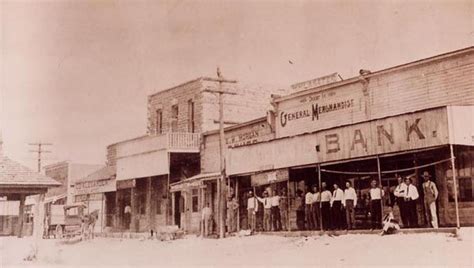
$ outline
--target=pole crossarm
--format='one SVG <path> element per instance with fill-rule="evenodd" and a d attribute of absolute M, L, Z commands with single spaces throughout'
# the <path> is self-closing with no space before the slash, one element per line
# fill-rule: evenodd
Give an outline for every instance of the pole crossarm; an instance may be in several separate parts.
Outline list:
<path fill-rule="evenodd" d="M 38 142 L 36 143 L 28 143 L 28 145 L 33 146 L 37 146 L 38 149 L 36 150 L 29 150 L 29 152 L 37 153 L 38 155 L 38 172 L 41 172 L 41 158 L 43 153 L 51 153 L 51 151 L 46 150 L 42 149 L 45 148 L 42 146 L 51 146 L 54 144 L 50 143 L 46 143 Z"/>
<path fill-rule="evenodd" d="M 215 89 L 206 89 L 202 91 L 205 91 L 203 92 L 215 93 L 222 94 L 233 95 L 237 95 L 237 93 L 232 91 L 227 90 Z"/>
<path fill-rule="evenodd" d="M 237 80 L 233 80 L 221 78 L 208 78 L 207 80 L 209 81 L 223 83 L 237 83 Z"/>

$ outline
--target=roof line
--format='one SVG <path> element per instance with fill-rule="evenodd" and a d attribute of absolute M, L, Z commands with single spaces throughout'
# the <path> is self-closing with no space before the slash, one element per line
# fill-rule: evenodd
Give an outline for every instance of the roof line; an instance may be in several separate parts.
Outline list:
<path fill-rule="evenodd" d="M 474 46 L 470 46 L 465 48 L 440 54 L 426 58 L 421 59 L 387 68 L 379 70 L 363 76 L 365 78 L 369 78 L 377 76 L 396 70 L 410 68 L 419 65 L 425 64 L 429 62 L 439 61 L 448 57 L 460 55 L 474 52 Z M 304 90 L 288 95 L 280 97 L 274 99 L 275 102 L 281 102 L 281 101 L 313 93 L 317 90 L 318 92 L 354 83 L 359 82 L 361 75 L 357 76 L 340 81 L 316 87 Z"/>
<path fill-rule="evenodd" d="M 262 116 L 264 117 L 261 117 L 240 123 L 230 126 L 224 128 L 225 131 L 237 129 L 241 127 L 243 127 L 262 121 L 266 121 L 267 116 Z M 217 133 L 220 131 L 217 129 L 215 130 L 210 130 L 202 133 L 203 136 L 212 135 Z"/>
<path fill-rule="evenodd" d="M 187 81 L 172 87 L 161 90 L 152 94 L 148 95 L 148 98 L 151 98 L 155 96 L 164 92 L 165 92 L 182 87 L 186 85 L 194 83 L 200 81 L 211 81 L 216 82 L 218 81 L 214 78 L 203 76 Z"/>

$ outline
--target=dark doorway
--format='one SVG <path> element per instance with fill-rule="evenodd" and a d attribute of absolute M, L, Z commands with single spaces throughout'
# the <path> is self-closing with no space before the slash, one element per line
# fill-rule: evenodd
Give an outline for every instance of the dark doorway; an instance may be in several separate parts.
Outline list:
<path fill-rule="evenodd" d="M 181 201 L 180 203 L 181 197 L 181 192 L 175 192 L 174 195 L 175 195 L 174 204 L 174 221 L 175 225 L 178 225 L 178 227 L 181 227 Z"/>
<path fill-rule="evenodd" d="M 114 211 L 115 213 L 116 207 L 116 203 L 115 205 L 116 199 L 116 192 L 106 192 L 105 195 L 105 226 L 108 227 L 112 227 L 113 225 Z"/>

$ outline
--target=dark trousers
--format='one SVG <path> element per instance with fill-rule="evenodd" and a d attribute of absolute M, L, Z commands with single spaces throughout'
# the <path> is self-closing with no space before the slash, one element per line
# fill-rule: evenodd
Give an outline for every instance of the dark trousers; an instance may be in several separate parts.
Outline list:
<path fill-rule="evenodd" d="M 313 230 L 315 227 L 314 219 L 313 215 L 312 206 L 311 204 L 306 204 L 305 207 L 305 211 L 306 225 L 306 229 L 309 230 Z"/>
<path fill-rule="evenodd" d="M 342 229 L 342 223 L 343 225 L 342 218 L 342 205 L 341 201 L 334 201 L 332 207 L 331 211 L 332 215 L 332 228 L 335 229 Z"/>
<path fill-rule="evenodd" d="M 403 197 L 398 197 L 397 199 L 397 203 L 400 211 L 400 215 L 401 221 L 403 225 L 403 227 L 408 227 L 408 223 L 406 210 L 406 206 L 405 201 Z"/>
<path fill-rule="evenodd" d="M 321 202 L 321 213 L 322 221 L 323 227 L 322 225 L 323 230 L 328 230 L 330 227 L 331 222 L 330 211 L 330 203 L 328 202 Z"/>
<path fill-rule="evenodd" d="M 320 202 L 314 202 L 312 206 L 312 213 L 315 229 L 319 229 L 320 227 Z"/>
<path fill-rule="evenodd" d="M 346 200 L 345 210 L 347 227 L 349 229 L 353 229 L 355 226 L 355 213 L 354 204 L 354 200 Z"/>
<path fill-rule="evenodd" d="M 297 210 L 296 213 L 297 226 L 298 230 L 304 230 L 305 224 L 305 214 L 304 210 Z"/>
<path fill-rule="evenodd" d="M 416 200 L 407 200 L 409 201 L 405 201 L 405 205 L 407 218 L 407 226 L 411 228 L 417 227 L 418 225 L 418 221 L 416 205 Z"/>
<path fill-rule="evenodd" d="M 280 210 L 278 206 L 272 206 L 271 209 L 271 214 L 273 229 L 273 231 L 280 231 L 281 229 L 281 223 Z"/>
<path fill-rule="evenodd" d="M 381 221 L 382 214 L 381 209 L 381 200 L 372 200 L 371 203 L 371 219 L 372 227 L 373 229 L 382 228 Z"/>

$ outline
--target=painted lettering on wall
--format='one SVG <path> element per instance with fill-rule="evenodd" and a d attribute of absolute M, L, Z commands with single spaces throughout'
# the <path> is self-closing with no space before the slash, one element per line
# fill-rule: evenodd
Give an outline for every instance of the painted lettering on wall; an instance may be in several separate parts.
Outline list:
<path fill-rule="evenodd" d="M 416 134 L 417 140 L 422 140 L 426 138 L 425 134 L 420 130 L 419 124 L 422 118 L 417 118 L 413 121 L 405 120 L 405 131 L 406 141 L 410 141 L 410 137 Z M 377 145 L 382 147 L 384 139 L 390 143 L 390 144 L 394 144 L 394 134 L 392 122 L 387 125 L 391 132 L 389 132 L 386 130 L 384 125 L 377 125 Z M 362 148 L 363 150 L 367 151 L 367 140 L 365 137 L 366 133 L 361 129 L 354 129 L 352 135 L 351 146 L 350 150 L 353 151 L 358 149 L 358 147 Z M 327 154 L 336 153 L 341 150 L 341 147 L 339 139 L 339 134 L 335 133 L 325 134 L 326 152 Z"/>
<path fill-rule="evenodd" d="M 238 147 L 247 145 L 255 143 L 259 141 L 259 139 L 258 139 L 260 135 L 259 131 L 255 130 L 253 130 L 246 132 L 242 133 L 226 138 L 226 144 L 230 147 Z"/>
<path fill-rule="evenodd" d="M 282 111 L 280 114 L 280 123 L 282 127 L 285 127 L 289 121 L 299 120 L 299 119 L 311 117 L 311 121 L 319 120 L 321 114 L 329 113 L 332 112 L 346 109 L 354 107 L 354 99 L 347 99 L 347 100 L 330 103 L 324 104 L 312 103 L 310 109 L 305 109 L 292 112 L 286 112 Z"/>

